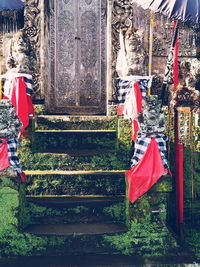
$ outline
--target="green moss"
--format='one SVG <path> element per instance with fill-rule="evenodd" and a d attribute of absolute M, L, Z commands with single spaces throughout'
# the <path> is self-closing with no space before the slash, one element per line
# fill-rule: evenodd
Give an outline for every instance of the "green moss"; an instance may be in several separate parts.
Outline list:
<path fill-rule="evenodd" d="M 200 236 L 199 227 L 193 228 L 195 227 L 190 228 L 192 227 L 185 227 L 184 232 L 185 237 L 185 241 L 188 245 L 189 247 L 195 255 L 198 258 L 196 259 L 200 259 Z"/>
<path fill-rule="evenodd" d="M 37 120 L 37 128 L 41 130 L 47 130 L 52 129 L 56 130 L 67 129 L 73 130 L 71 129 L 80 130 L 78 129 L 86 130 L 91 129 L 95 130 L 100 129 L 116 129 L 117 125 L 117 119 L 115 118 L 109 118 L 99 119 L 95 118 L 93 119 L 90 117 L 81 119 L 81 117 L 69 117 L 68 120 L 64 120 L 52 117 L 53 118 L 43 117 L 38 117 Z"/>
<path fill-rule="evenodd" d="M 130 230 L 124 234 L 113 236 L 106 236 L 105 241 L 111 243 L 109 244 L 122 253 L 126 255 L 130 255 L 132 254 L 136 255 L 149 256 L 157 256 L 176 255 L 178 251 L 179 247 L 176 241 L 169 231 L 165 225 L 160 225 L 154 222 L 149 221 L 147 216 L 146 222 L 142 224 L 136 220 L 132 220 Z"/>
<path fill-rule="evenodd" d="M 108 207 L 103 208 L 103 212 L 107 215 L 108 215 L 116 221 L 123 222 L 125 222 L 125 203 L 117 203 L 119 204 L 112 205 Z"/>
<path fill-rule="evenodd" d="M 29 234 L 23 234 L 18 231 L 18 208 L 19 204 L 18 193 L 17 191 L 9 187 L 5 187 L 0 190 L 0 212 L 1 216 L 0 217 L 0 246 L 1 248 L 0 253 L 0 257 L 5 256 L 28 255 L 32 254 L 34 250 L 35 252 L 44 250 L 46 242 L 45 239 L 33 236 Z"/>

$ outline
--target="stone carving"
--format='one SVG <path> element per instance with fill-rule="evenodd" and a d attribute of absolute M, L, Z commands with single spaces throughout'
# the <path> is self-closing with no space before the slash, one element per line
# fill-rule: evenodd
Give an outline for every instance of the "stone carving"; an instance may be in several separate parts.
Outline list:
<path fill-rule="evenodd" d="M 15 109 L 12 105 L 10 101 L 5 99 L 0 101 L 0 138 L 3 138 L 7 140 L 15 138 L 17 138 L 21 128 L 22 128 L 22 124 L 18 117 L 16 116 Z M 9 167 L 5 169 L 0 171 L 0 176 L 16 176 L 17 174 L 15 170 L 11 167 Z"/>
<path fill-rule="evenodd" d="M 145 69 L 146 71 L 145 65 L 145 61 L 146 53 L 144 49 L 143 36 L 143 32 L 137 30 L 132 27 L 126 31 L 124 33 L 125 53 L 127 62 L 128 70 L 127 76 L 128 75 L 145 75 Z"/>
<path fill-rule="evenodd" d="M 23 30 L 26 37 L 29 41 L 31 50 L 31 52 L 29 56 L 31 62 L 35 62 L 33 66 L 32 64 L 33 70 L 32 74 L 33 80 L 33 97 L 39 99 L 41 98 L 41 94 L 39 80 L 40 76 L 39 72 L 40 58 L 40 44 L 41 46 L 40 39 L 40 10 L 39 8 L 40 0 L 27 0 L 26 2 L 24 14 L 25 19 L 24 23 L 25 25 Z"/>
<path fill-rule="evenodd" d="M 176 91 L 173 92 L 171 97 L 170 106 L 173 111 L 174 108 L 183 107 L 190 107 L 190 110 L 197 111 L 199 107 L 199 92 L 196 90 L 194 88 L 185 86 L 179 85 Z"/>
<path fill-rule="evenodd" d="M 80 104 L 84 106 L 85 104 L 86 103 L 91 106 L 97 106 L 99 103 L 98 85 L 98 81 L 93 78 L 90 73 L 87 73 L 85 79 L 80 81 L 81 93 L 80 100 Z"/>
<path fill-rule="evenodd" d="M 23 31 L 19 31 L 21 32 L 16 33 L 13 38 L 11 42 L 11 54 L 8 58 L 6 64 L 7 69 L 8 71 L 24 73 L 31 74 L 34 69 L 33 70 L 34 63 L 35 65 L 35 60 L 30 60 L 30 53 L 31 53 L 28 41 L 26 39 Z"/>
<path fill-rule="evenodd" d="M 142 102 L 142 108 L 143 112 L 138 114 L 138 120 L 141 132 L 146 134 L 149 135 L 155 133 L 162 133 L 166 130 L 165 125 L 165 120 L 164 115 L 161 111 L 161 100 L 158 100 L 158 96 L 156 95 L 149 95 L 151 96 L 147 96 Z"/>
<path fill-rule="evenodd" d="M 170 76 L 170 84 L 169 88 L 171 95 L 170 108 L 171 106 L 171 108 L 173 112 L 174 108 L 181 107 L 190 107 L 190 109 L 196 111 L 199 107 L 199 93 L 195 88 L 197 87 L 197 83 L 200 77 L 200 65 L 198 60 L 196 59 L 186 59 L 188 60 L 179 61 L 178 67 L 179 69 L 179 84 L 176 91 L 174 91 L 173 80 L 173 74 L 171 71 Z"/>
<path fill-rule="evenodd" d="M 90 5 L 92 2 L 92 0 L 85 0 L 86 4 Z"/>
<path fill-rule="evenodd" d="M 49 82 L 49 93 L 46 101 L 49 111 L 59 113 L 67 113 L 71 114 L 86 113 L 91 114 L 104 113 L 100 110 L 105 110 L 106 80 L 105 82 L 106 72 L 106 20 L 105 13 L 107 1 L 103 0 L 93 0 L 89 6 L 89 1 L 81 0 L 77 0 L 78 5 L 72 0 L 66 3 L 66 1 L 58 1 L 52 0 L 49 22 L 49 61 L 50 65 Z"/>
<path fill-rule="evenodd" d="M 8 100 L 5 99 L 0 101 L 0 138 L 10 139 L 14 138 L 18 138 L 17 137 L 22 127 L 22 124 L 18 117 L 16 116 L 15 109 L 9 100 Z"/>
<path fill-rule="evenodd" d="M 91 11 L 87 11 L 81 15 L 81 34 L 84 38 L 81 42 L 81 62 L 85 68 L 90 68 L 95 66 L 97 59 L 98 55 L 97 54 L 98 48 L 97 50 L 98 45 L 97 38 L 97 18 L 95 13 Z"/>
<path fill-rule="evenodd" d="M 114 102 L 117 101 L 117 91 L 116 91 L 118 74 L 116 71 L 117 58 L 119 50 L 120 50 L 120 42 L 119 37 L 120 29 L 128 29 L 132 27 L 132 19 L 133 11 L 132 6 L 128 0 L 114 0 L 113 2 L 112 15 L 111 21 L 112 25 L 112 71 L 113 91 L 113 99 L 112 99 Z"/>
<path fill-rule="evenodd" d="M 72 65 L 74 61 L 75 55 L 74 47 L 75 47 L 74 29 L 73 24 L 74 26 L 74 18 L 73 14 L 69 11 L 65 10 L 66 11 L 61 12 L 58 17 L 58 37 L 60 41 L 59 40 L 58 54 L 59 62 L 63 67 L 62 71 L 61 76 L 66 72 L 68 67 Z M 65 25 L 64 27 L 62 26 Z"/>

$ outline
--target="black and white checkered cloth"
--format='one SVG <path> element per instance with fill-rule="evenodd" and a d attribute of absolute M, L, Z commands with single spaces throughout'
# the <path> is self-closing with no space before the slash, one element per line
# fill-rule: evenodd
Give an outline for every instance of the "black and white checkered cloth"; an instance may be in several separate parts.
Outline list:
<path fill-rule="evenodd" d="M 156 141 L 158 145 L 158 146 L 161 156 L 163 164 L 165 169 L 167 169 L 169 168 L 167 159 L 166 154 L 167 156 L 167 151 L 166 142 L 168 139 L 168 138 L 165 134 L 159 133 L 161 134 L 152 134 L 151 136 L 147 136 L 144 134 L 140 132 L 138 132 L 136 141 L 135 146 L 134 154 L 131 160 L 131 167 L 133 167 L 137 164 L 139 163 L 147 149 L 153 137 Z"/>
<path fill-rule="evenodd" d="M 18 145 L 18 140 L 15 138 L 7 140 L 3 139 L 5 140 L 1 139 L 0 141 L 0 145 L 3 141 L 7 141 L 8 149 L 8 159 L 11 166 L 19 173 L 23 172 L 22 171 L 21 169 L 19 160 L 16 154 L 17 149 Z"/>
<path fill-rule="evenodd" d="M 33 83 L 32 76 L 31 75 L 27 75 L 27 73 L 24 77 L 24 81 L 26 86 L 26 94 L 30 96 L 32 95 L 33 91 Z"/>
<path fill-rule="evenodd" d="M 133 77 L 133 80 L 128 80 L 120 79 L 118 83 L 118 104 L 124 104 L 126 97 L 127 94 L 133 86 L 135 82 L 138 82 L 141 92 L 142 96 L 142 98 L 145 98 L 147 94 L 147 90 L 150 86 L 151 88 L 152 78 L 153 77 L 143 77 L 145 78 L 139 77 L 135 77 L 135 80 Z"/>

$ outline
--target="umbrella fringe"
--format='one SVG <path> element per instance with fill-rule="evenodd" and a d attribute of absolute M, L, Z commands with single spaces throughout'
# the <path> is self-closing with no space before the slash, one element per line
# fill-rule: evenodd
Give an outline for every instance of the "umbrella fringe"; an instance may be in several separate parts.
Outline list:
<path fill-rule="evenodd" d="M 15 32 L 20 29 L 24 27 L 24 9 L 20 9 L 22 10 L 4 10 L 0 12 L 0 32 L 2 33 L 6 33 Z"/>

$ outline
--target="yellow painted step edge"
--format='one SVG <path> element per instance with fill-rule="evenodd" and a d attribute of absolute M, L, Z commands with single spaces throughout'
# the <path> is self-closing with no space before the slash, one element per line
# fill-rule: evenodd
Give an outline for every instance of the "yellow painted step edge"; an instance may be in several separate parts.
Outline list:
<path fill-rule="evenodd" d="M 90 174 L 94 175 L 97 174 L 107 175 L 114 174 L 125 174 L 126 170 L 101 170 L 77 171 L 71 171 L 53 170 L 28 170 L 24 172 L 26 173 L 24 174 L 29 175 L 52 175 L 50 174 L 55 175 L 81 175 L 79 174 L 85 175 Z"/>

